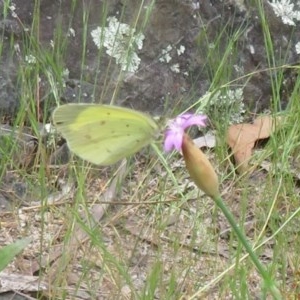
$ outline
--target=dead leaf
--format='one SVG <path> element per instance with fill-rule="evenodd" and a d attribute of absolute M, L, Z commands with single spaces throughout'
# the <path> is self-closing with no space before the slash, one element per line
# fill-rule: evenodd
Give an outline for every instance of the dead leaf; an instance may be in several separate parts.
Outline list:
<path fill-rule="evenodd" d="M 275 125 L 280 125 L 284 119 L 281 117 L 263 116 L 255 119 L 253 124 L 239 124 L 231 125 L 228 130 L 226 140 L 228 144 L 232 150 L 237 166 L 237 170 L 240 174 L 248 170 L 248 164 L 252 154 L 252 150 L 256 141 L 261 139 L 265 139 L 269 137 L 274 131 L 276 127 Z"/>

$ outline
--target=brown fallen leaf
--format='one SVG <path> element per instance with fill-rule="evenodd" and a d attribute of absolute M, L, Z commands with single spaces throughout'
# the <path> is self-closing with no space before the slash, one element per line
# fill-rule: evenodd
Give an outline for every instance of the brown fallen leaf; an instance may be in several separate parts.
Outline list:
<path fill-rule="evenodd" d="M 237 170 L 240 174 L 248 170 L 249 163 L 256 140 L 264 139 L 268 138 L 274 131 L 276 127 L 282 123 L 283 119 L 282 117 L 263 116 L 255 119 L 253 124 L 246 124 L 248 123 L 231 125 L 228 130 L 227 134 L 226 141 L 232 150 L 237 166 Z"/>
<path fill-rule="evenodd" d="M 258 138 L 256 139 L 263 139 L 267 138 L 275 131 L 276 127 L 276 125 L 280 125 L 283 119 L 283 118 L 279 116 L 275 117 L 269 116 L 262 116 L 257 118 L 256 118 L 253 123 L 253 125 L 257 128 L 258 132 Z"/>

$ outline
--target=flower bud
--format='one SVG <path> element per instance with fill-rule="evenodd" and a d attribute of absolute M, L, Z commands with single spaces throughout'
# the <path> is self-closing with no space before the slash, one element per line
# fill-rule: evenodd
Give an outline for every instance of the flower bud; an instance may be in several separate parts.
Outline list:
<path fill-rule="evenodd" d="M 194 143 L 187 134 L 184 133 L 183 137 L 182 146 L 182 151 L 183 155 L 186 165 L 188 171 L 192 179 L 199 188 L 205 193 L 209 196 L 213 198 L 217 197 L 220 195 L 219 191 L 219 187 L 218 178 L 211 164 L 207 158 L 204 154 Z"/>

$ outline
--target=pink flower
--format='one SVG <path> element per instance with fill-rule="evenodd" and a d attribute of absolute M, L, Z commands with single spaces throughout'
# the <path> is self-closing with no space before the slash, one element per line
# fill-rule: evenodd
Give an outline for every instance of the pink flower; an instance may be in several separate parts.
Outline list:
<path fill-rule="evenodd" d="M 195 145 L 190 137 L 185 133 L 185 129 L 193 125 L 205 127 L 207 118 L 205 115 L 183 114 L 174 119 L 169 122 L 165 135 L 164 148 L 165 151 L 170 151 L 174 149 L 182 152 L 186 167 L 192 179 L 200 189 L 204 191 L 209 196 L 216 199 L 219 195 L 219 187 L 217 174 L 215 172 L 212 165 L 202 151 Z"/>
<path fill-rule="evenodd" d="M 164 149 L 167 153 L 168 152 L 174 149 L 180 151 L 182 146 L 183 137 L 185 129 L 194 125 L 205 127 L 207 118 L 205 115 L 197 115 L 189 113 L 186 114 L 183 114 L 172 120 L 167 124 L 168 128 L 165 133 Z"/>

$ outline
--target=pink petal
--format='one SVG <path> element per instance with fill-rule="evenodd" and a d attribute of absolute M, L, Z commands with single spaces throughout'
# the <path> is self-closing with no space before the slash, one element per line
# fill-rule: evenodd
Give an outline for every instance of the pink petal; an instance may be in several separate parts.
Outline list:
<path fill-rule="evenodd" d="M 181 148 L 183 136 L 183 131 L 181 132 L 171 131 L 173 130 L 167 130 L 167 131 L 165 135 L 164 145 L 164 149 L 167 153 L 168 152 L 174 149 L 174 148 L 179 151 Z"/>
<path fill-rule="evenodd" d="M 172 133 L 171 133 L 168 131 L 167 131 L 165 136 L 164 145 L 164 150 L 165 152 L 169 152 L 173 149 L 174 145 L 173 142 L 173 138 Z"/>
<path fill-rule="evenodd" d="M 186 128 L 193 126 L 191 125 L 196 125 L 204 127 L 206 126 L 206 122 L 207 118 L 205 115 L 190 115 L 182 125 L 183 129 L 188 129 Z"/>
<path fill-rule="evenodd" d="M 185 113 L 187 114 L 183 114 L 168 122 L 168 129 L 166 130 L 164 144 L 164 149 L 167 153 L 168 152 L 174 149 L 174 148 L 179 151 L 181 150 L 184 132 L 184 130 L 193 125 L 204 126 L 202 127 L 206 126 L 206 122 L 207 118 L 205 115 L 196 115 L 189 113 Z"/>
<path fill-rule="evenodd" d="M 182 143 L 183 139 L 183 131 L 182 133 L 178 132 L 174 135 L 173 140 L 174 148 L 179 151 L 181 150 Z"/>

